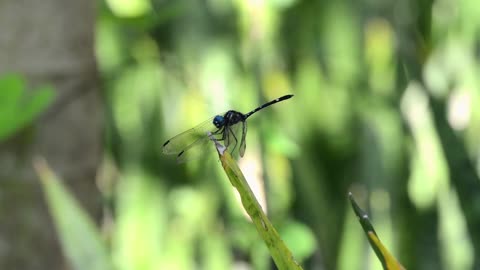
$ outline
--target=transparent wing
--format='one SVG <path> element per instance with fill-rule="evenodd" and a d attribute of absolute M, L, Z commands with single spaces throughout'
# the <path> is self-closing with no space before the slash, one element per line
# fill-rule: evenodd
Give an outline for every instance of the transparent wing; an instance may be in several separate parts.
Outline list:
<path fill-rule="evenodd" d="M 178 153 L 176 159 L 178 163 L 183 163 L 188 161 L 206 157 L 211 151 L 210 150 L 214 149 L 214 146 L 208 136 L 199 139 L 192 144 L 191 144 L 185 149 Z"/>
<path fill-rule="evenodd" d="M 232 127 L 225 127 L 223 134 L 223 145 L 228 149 L 230 145 L 231 147 L 231 142 L 234 142 L 234 139 L 232 135 L 233 132 Z"/>
<path fill-rule="evenodd" d="M 242 121 L 238 123 L 227 128 L 226 128 L 224 137 L 225 139 L 224 145 L 226 146 L 229 152 L 233 155 L 237 154 L 235 153 L 240 153 L 240 156 L 242 156 L 241 149 L 241 144 L 244 122 L 242 122 Z"/>
<path fill-rule="evenodd" d="M 241 139 L 240 143 L 239 150 L 240 157 L 243 157 L 246 149 L 246 140 L 247 126 L 247 122 L 245 121 L 243 121 L 241 125 L 242 125 L 242 130 Z"/>
<path fill-rule="evenodd" d="M 162 149 L 163 153 L 168 155 L 175 154 L 179 154 L 186 151 L 191 148 L 197 145 L 201 145 L 203 140 L 208 137 L 207 134 L 209 132 L 216 134 L 219 130 L 212 124 L 213 117 L 205 121 L 195 127 L 185 131 L 173 137 L 165 142 Z"/>

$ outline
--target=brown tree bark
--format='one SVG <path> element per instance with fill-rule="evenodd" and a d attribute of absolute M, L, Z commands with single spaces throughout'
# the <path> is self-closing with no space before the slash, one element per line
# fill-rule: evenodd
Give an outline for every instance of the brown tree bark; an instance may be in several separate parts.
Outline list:
<path fill-rule="evenodd" d="M 27 83 L 32 88 L 41 84 L 49 84 L 54 86 L 57 95 L 54 104 L 35 123 L 9 140 L 0 144 L 0 269 L 65 269 L 65 264 L 40 186 L 32 168 L 32 157 L 39 155 L 45 157 L 56 172 L 69 185 L 70 189 L 91 215 L 98 218 L 100 213 L 100 196 L 95 184 L 96 170 L 101 158 L 101 141 L 102 115 L 98 84 L 98 79 L 93 47 L 95 11 L 96 1 L 50 0 L 0 0 L 0 75 L 13 72 L 25 76 Z"/>

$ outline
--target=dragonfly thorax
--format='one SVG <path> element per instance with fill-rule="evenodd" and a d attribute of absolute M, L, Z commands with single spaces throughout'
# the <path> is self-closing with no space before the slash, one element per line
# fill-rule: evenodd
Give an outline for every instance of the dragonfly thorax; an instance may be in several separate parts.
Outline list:
<path fill-rule="evenodd" d="M 236 124 L 240 122 L 245 120 L 245 118 L 243 114 L 237 111 L 231 110 L 224 115 L 225 126 L 226 125 L 231 126 Z"/>

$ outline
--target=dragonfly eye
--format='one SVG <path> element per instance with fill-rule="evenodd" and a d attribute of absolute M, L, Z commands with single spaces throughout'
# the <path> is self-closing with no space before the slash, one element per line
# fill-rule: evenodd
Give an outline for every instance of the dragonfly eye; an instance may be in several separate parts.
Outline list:
<path fill-rule="evenodd" d="M 224 126 L 225 122 L 224 117 L 223 117 L 219 115 L 215 116 L 213 120 L 213 125 L 214 123 L 215 127 L 220 128 Z"/>

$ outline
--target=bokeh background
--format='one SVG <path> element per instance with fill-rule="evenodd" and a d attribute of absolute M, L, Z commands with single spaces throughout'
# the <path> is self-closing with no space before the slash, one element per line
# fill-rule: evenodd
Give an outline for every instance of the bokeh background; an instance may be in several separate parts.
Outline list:
<path fill-rule="evenodd" d="M 98 92 L 101 99 L 88 98 L 82 112 L 99 111 L 92 117 L 87 117 L 74 129 L 57 127 L 55 133 L 59 141 L 41 146 L 39 152 L 46 156 L 63 142 L 76 146 L 68 156 L 53 166 L 95 221 L 116 269 L 275 269 L 267 249 L 243 211 L 237 196 L 224 173 L 212 147 L 200 159 L 179 165 L 173 156 L 162 155 L 162 144 L 171 137 L 202 122 L 212 116 L 230 109 L 246 112 L 265 102 L 290 93 L 295 95 L 292 99 L 273 105 L 248 119 L 247 151 L 239 163 L 258 199 L 284 240 L 304 269 L 382 269 L 348 203 L 347 194 L 351 191 L 359 204 L 366 209 L 381 240 L 407 269 L 480 269 L 480 65 L 480 6 L 476 0 L 364 1 L 244 0 L 228 1 L 106 0 L 75 9 L 58 2 L 54 17 L 59 13 L 76 14 L 62 19 L 60 35 L 78 31 L 86 34 L 65 51 L 86 50 L 89 57 L 86 81 L 72 87 L 96 89 L 85 95 L 65 95 L 58 90 L 56 107 L 73 106 L 78 99 Z M 46 108 L 38 122 L 3 139 L 1 165 L 12 170 L 9 179 L 23 178 L 24 173 L 10 166 L 12 157 L 19 159 L 18 146 L 28 145 L 37 134 L 34 127 L 48 129 L 44 124 L 65 112 Z M 2 199 L 3 216 L 14 208 L 23 215 L 2 229 L 4 234 L 22 234 L 35 216 L 15 200 Z M 52 83 L 54 92 L 59 88 L 58 73 L 41 78 L 28 68 L 39 63 L 28 63 L 1 70 L 23 75 L 25 84 Z M 5 256 L 3 265 L 30 267 L 20 261 L 35 257 L 36 252 L 14 245 L 14 239 L 6 244 L 7 254 L 17 254 L 13 261 Z M 21 195 L 22 203 L 30 197 L 13 181 L 4 181 L 3 193 Z M 57 245 L 55 254 L 43 255 L 41 269 L 62 269 L 50 262 L 62 253 Z M 95 173 L 72 180 L 81 166 L 95 168 Z M 47 223 L 34 229 L 31 235 L 39 234 L 53 226 Z M 82 158 L 80 154 L 92 147 L 95 158 Z M 80 145 L 68 137 L 83 134 L 91 139 L 79 139 Z M 24 238 L 25 246 L 30 246 L 35 236 Z M 35 46 L 27 51 L 32 54 L 43 49 Z M 89 188 L 73 181 L 93 183 Z M 39 219 L 50 219 L 46 210 Z M 80 116 L 71 113 L 69 123 Z M 1 62 L 16 61 L 4 56 Z M 41 190 L 34 193 L 42 200 Z M 63 76 L 79 75 L 73 72 Z"/>

